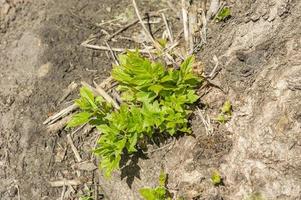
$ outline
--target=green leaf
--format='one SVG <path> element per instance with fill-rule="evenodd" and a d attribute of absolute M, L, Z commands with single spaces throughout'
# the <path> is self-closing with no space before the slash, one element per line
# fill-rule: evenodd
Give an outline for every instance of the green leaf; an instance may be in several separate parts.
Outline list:
<path fill-rule="evenodd" d="M 156 95 L 158 95 L 161 90 L 165 88 L 161 85 L 155 84 L 157 85 L 153 85 L 148 88 L 149 90 L 155 92 Z"/>
<path fill-rule="evenodd" d="M 194 62 L 195 58 L 194 56 L 189 56 L 191 57 L 186 58 L 186 60 L 184 60 L 184 61 L 180 66 L 181 78 L 183 79 L 187 78 L 185 77 L 192 72 L 192 66 Z"/>
<path fill-rule="evenodd" d="M 160 172 L 159 181 L 159 186 L 155 188 L 144 188 L 139 190 L 140 194 L 144 199 L 145 200 L 171 200 L 170 195 L 170 194 L 165 186 L 166 185 L 167 175 L 162 171 Z"/>
<path fill-rule="evenodd" d="M 228 121 L 227 116 L 226 116 L 222 113 L 218 115 L 216 119 L 215 117 L 215 120 L 223 124 L 227 122 Z"/>
<path fill-rule="evenodd" d="M 142 197 L 146 200 L 157 200 L 155 194 L 151 188 L 142 188 L 144 189 L 140 189 L 139 192 Z"/>
<path fill-rule="evenodd" d="M 167 179 L 167 174 L 165 173 L 163 172 L 165 171 L 161 171 L 160 173 L 159 180 L 159 186 L 164 187 L 165 187 Z"/>
<path fill-rule="evenodd" d="M 223 105 L 222 110 L 221 108 L 222 113 L 224 113 L 230 115 L 231 115 L 232 106 L 230 101 L 228 99 Z"/>
<path fill-rule="evenodd" d="M 130 154 L 131 153 L 135 152 L 137 151 L 135 147 L 137 143 L 138 139 L 138 134 L 137 132 L 135 133 L 130 137 L 128 142 L 129 142 L 128 148 L 127 148 Z"/>
<path fill-rule="evenodd" d="M 137 92 L 136 95 L 136 100 L 140 102 L 151 102 L 155 97 L 154 95 L 156 94 L 152 94 L 148 92 L 140 91 L 141 92 Z"/>
<path fill-rule="evenodd" d="M 231 11 L 229 7 L 224 7 L 217 15 L 215 19 L 218 21 L 223 21 L 227 19 L 227 18 L 231 16 Z"/>
<path fill-rule="evenodd" d="M 193 90 L 189 90 L 187 94 L 187 96 L 188 102 L 192 104 L 192 103 L 196 102 L 199 98 L 199 96 L 195 94 L 195 91 Z"/>
<path fill-rule="evenodd" d="M 119 131 L 116 129 L 112 128 L 105 124 L 103 124 L 96 127 L 98 128 L 96 129 L 100 130 L 101 133 L 106 134 L 118 134 Z"/>
<path fill-rule="evenodd" d="M 154 189 L 148 188 L 144 188 L 139 190 L 141 196 L 146 200 L 165 200 L 166 191 L 165 188 L 161 187 L 159 187 Z"/>
<path fill-rule="evenodd" d="M 167 44 L 167 40 L 162 38 L 157 40 L 160 45 L 164 48 L 165 48 Z"/>
<path fill-rule="evenodd" d="M 89 122 L 90 118 L 92 115 L 91 113 L 85 112 L 81 112 L 79 113 L 74 115 L 70 121 L 69 122 L 68 121 L 67 128 L 74 127 L 84 124 L 88 122 Z"/>
<path fill-rule="evenodd" d="M 123 83 L 129 83 L 127 84 L 131 83 L 132 79 L 132 78 L 129 73 L 128 75 L 121 67 L 117 66 L 113 68 L 112 73 L 112 77 L 116 80 Z"/>
<path fill-rule="evenodd" d="M 88 103 L 89 101 L 89 103 L 93 109 L 97 109 L 99 108 L 95 105 L 94 100 L 94 95 L 92 91 L 88 88 L 86 87 L 82 87 L 80 90 L 80 94 L 84 101 L 85 99 Z"/>
<path fill-rule="evenodd" d="M 212 172 L 211 178 L 211 182 L 212 181 L 214 185 L 218 185 L 222 183 L 222 179 L 220 174 L 219 171 L 215 170 Z"/>

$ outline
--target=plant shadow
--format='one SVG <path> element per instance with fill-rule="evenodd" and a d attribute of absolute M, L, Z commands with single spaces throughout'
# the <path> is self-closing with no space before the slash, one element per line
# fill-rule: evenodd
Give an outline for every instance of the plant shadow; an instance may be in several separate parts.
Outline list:
<path fill-rule="evenodd" d="M 123 155 L 120 163 L 121 169 L 121 178 L 122 180 L 126 179 L 126 183 L 128 184 L 129 188 L 132 188 L 132 185 L 135 179 L 136 178 L 140 179 L 140 171 L 141 169 L 139 165 L 138 164 L 140 159 L 144 160 L 149 159 L 147 155 L 142 152 L 142 150 L 139 150 L 139 151 L 131 155 L 126 152 Z"/>
<path fill-rule="evenodd" d="M 129 154 L 126 150 L 123 154 L 120 162 L 121 180 L 126 180 L 127 185 L 131 188 L 135 178 L 141 179 L 140 174 L 141 167 L 138 164 L 140 160 L 145 160 L 149 159 L 149 150 L 147 146 L 147 144 L 149 145 L 156 146 L 158 147 L 154 150 L 152 152 L 153 154 L 156 150 L 156 149 L 160 149 L 165 146 L 163 145 L 168 145 L 172 143 L 173 139 L 177 140 L 185 135 L 186 134 L 180 133 L 178 133 L 173 136 L 171 136 L 167 134 L 154 133 L 153 138 L 144 139 L 146 139 L 144 144 L 141 143 L 137 152 L 133 154 Z"/>

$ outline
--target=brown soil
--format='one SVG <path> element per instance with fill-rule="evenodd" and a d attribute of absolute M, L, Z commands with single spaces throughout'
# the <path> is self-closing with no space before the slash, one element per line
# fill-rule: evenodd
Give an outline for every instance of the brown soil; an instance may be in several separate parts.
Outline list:
<path fill-rule="evenodd" d="M 224 92 L 214 87 L 202 98 L 202 104 L 210 105 L 205 112 L 212 118 L 216 117 L 222 104 L 226 99 L 230 99 L 234 108 L 232 120 L 225 125 L 214 123 L 214 134 L 207 134 L 200 118 L 196 115 L 191 119 L 194 135 L 178 138 L 173 145 L 145 156 L 135 155 L 127 161 L 120 172 L 114 174 L 111 180 L 105 180 L 97 170 L 80 172 L 80 176 L 88 180 L 88 185 L 99 191 L 99 200 L 103 195 L 112 200 L 139 199 L 138 189 L 142 187 L 155 186 L 161 167 L 169 174 L 169 188 L 173 194 L 191 199 L 255 199 L 256 195 L 266 199 L 301 199 L 301 120 L 300 100 L 301 54 L 301 3 L 297 0 L 247 0 L 243 2 L 228 1 L 233 16 L 225 22 L 209 22 L 207 43 L 197 54 L 198 59 L 204 63 L 206 71 L 211 71 L 214 66 L 212 59 L 216 54 L 221 70 L 213 83 L 221 87 Z M 49 181 L 62 178 L 73 179 L 79 175 L 74 168 L 75 158 L 66 141 L 67 131 L 63 130 L 54 134 L 48 133 L 42 123 L 49 116 L 68 105 L 78 95 L 76 90 L 61 103 L 60 99 L 70 83 L 84 81 L 91 83 L 93 79 L 102 80 L 109 75 L 112 61 L 105 52 L 90 50 L 79 45 L 93 34 L 99 34 L 102 29 L 94 25 L 121 15 L 130 22 L 134 16 L 130 1 L 74 0 L 51 0 L 47 1 L 31 0 L 0 0 L 0 200 L 25 199 L 60 199 L 62 188 L 54 188 L 49 185 Z M 74 135 L 73 139 L 81 154 L 83 160 L 91 160 L 90 150 L 96 133 L 81 131 Z M 167 7 L 166 1 L 153 0 L 149 1 L 138 1 L 142 11 L 154 11 Z M 211 171 L 217 168 L 223 176 L 224 186 L 214 187 L 210 181 Z M 112 44 L 117 47 L 136 47 L 132 41 L 119 40 Z M 174 28 L 182 24 L 177 13 L 169 13 L 173 18 Z M 141 28 L 137 27 L 124 33 L 125 36 L 139 35 Z M 102 28 L 111 33 L 120 27 L 107 26 Z M 178 1 L 173 1 L 174 9 L 179 9 Z M 80 196 L 81 192 L 71 194 L 75 198 Z M 58 161 L 62 153 L 66 155 L 63 160 Z M 83 185 L 78 190 L 86 191 Z M 96 180 L 98 187 L 92 185 Z"/>

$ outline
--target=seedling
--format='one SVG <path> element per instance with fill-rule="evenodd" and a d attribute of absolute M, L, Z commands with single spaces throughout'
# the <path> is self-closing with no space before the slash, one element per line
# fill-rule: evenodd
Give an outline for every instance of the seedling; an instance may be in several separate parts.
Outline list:
<path fill-rule="evenodd" d="M 222 178 L 219 172 L 220 171 L 215 170 L 212 172 L 211 179 L 212 183 L 216 186 L 220 185 L 221 183 L 222 185 Z"/>
<path fill-rule="evenodd" d="M 249 196 L 244 199 L 245 200 L 265 200 L 265 198 L 263 198 L 263 196 L 258 192 L 256 192 L 249 195 Z"/>
<path fill-rule="evenodd" d="M 112 75 L 119 85 L 118 90 L 124 103 L 121 105 L 119 110 L 113 109 L 113 107 L 102 98 L 94 95 L 92 91 L 85 87 L 81 88 L 80 93 L 81 98 L 75 101 L 81 110 L 81 112 L 75 115 L 68 124 L 68 127 L 74 127 L 82 124 L 89 123 L 95 126 L 101 132 L 101 136 L 98 142 L 98 146 L 93 152 L 101 158 L 100 168 L 104 170 L 105 176 L 109 177 L 114 170 L 118 169 L 122 154 L 126 151 L 130 154 L 135 152 L 139 149 L 138 141 L 146 137 L 153 137 L 153 133 L 156 132 L 163 134 L 168 134 L 172 136 L 179 132 L 186 133 L 191 132 L 188 122 L 188 118 L 191 113 L 191 105 L 196 102 L 199 98 L 195 90 L 201 82 L 200 78 L 193 74 L 192 69 L 192 65 L 194 61 L 194 57 L 187 58 L 181 65 L 179 70 L 168 68 L 159 62 L 155 62 L 143 57 L 138 52 L 129 52 L 119 57 L 120 65 L 113 68 Z"/>
<path fill-rule="evenodd" d="M 80 200 L 95 200 L 90 196 L 83 196 L 78 199 Z"/>
<path fill-rule="evenodd" d="M 91 194 L 92 194 L 92 191 L 86 191 L 84 195 L 83 193 L 83 195 L 79 197 L 79 200 L 94 200 L 94 199 Z"/>
<path fill-rule="evenodd" d="M 144 188 L 139 190 L 140 194 L 144 199 L 145 200 L 171 200 L 171 198 L 168 191 L 166 187 L 167 176 L 168 175 L 163 172 L 162 171 L 159 177 L 159 186 L 158 186 L 155 188 Z"/>
<path fill-rule="evenodd" d="M 231 16 L 231 9 L 228 7 L 223 7 L 219 12 L 215 18 L 215 19 L 217 22 L 224 21 Z"/>
<path fill-rule="evenodd" d="M 232 106 L 230 101 L 225 101 L 227 102 L 224 102 L 222 109 L 221 107 L 221 112 L 217 117 L 215 120 L 217 120 L 219 122 L 224 124 L 225 123 L 230 120 L 230 119 L 232 115 Z"/>

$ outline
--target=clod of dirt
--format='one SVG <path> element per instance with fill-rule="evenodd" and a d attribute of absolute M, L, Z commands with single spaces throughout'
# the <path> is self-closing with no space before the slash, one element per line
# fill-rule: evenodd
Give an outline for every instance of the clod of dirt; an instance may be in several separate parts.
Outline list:
<path fill-rule="evenodd" d="M 0 18 L 6 16 L 10 8 L 10 5 L 4 1 L 4 2 L 1 3 L 0 1 Z"/>

